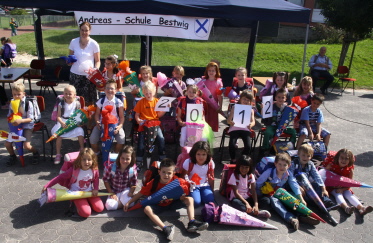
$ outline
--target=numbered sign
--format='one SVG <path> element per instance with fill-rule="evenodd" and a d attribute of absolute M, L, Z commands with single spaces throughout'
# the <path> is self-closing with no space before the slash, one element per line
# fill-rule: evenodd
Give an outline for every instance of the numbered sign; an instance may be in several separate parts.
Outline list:
<path fill-rule="evenodd" d="M 201 104 L 187 104 L 186 115 L 186 122 L 198 122 L 202 121 L 203 111 L 203 105 Z"/>
<path fill-rule="evenodd" d="M 234 107 L 234 111 L 233 122 L 235 123 L 234 126 L 237 127 L 247 128 L 251 121 L 252 106 L 250 105 L 246 105 L 236 104 Z"/>
<path fill-rule="evenodd" d="M 156 105 L 155 110 L 156 111 L 167 111 L 167 113 L 170 109 L 170 106 L 171 102 L 176 98 L 172 97 L 168 97 L 164 96 L 160 98 Z"/>
<path fill-rule="evenodd" d="M 263 108 L 262 109 L 262 116 L 263 118 L 267 118 L 272 117 L 273 107 L 273 97 L 272 95 L 270 96 L 263 96 L 262 99 Z"/>

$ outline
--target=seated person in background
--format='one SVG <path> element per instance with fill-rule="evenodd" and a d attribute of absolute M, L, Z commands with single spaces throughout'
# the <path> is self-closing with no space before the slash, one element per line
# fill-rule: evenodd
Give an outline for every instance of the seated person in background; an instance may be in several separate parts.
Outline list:
<path fill-rule="evenodd" d="M 325 55 L 326 53 L 326 47 L 321 47 L 318 54 L 312 56 L 308 64 L 311 69 L 310 72 L 311 77 L 312 75 L 313 85 L 313 91 L 315 92 L 316 85 L 319 78 L 324 78 L 327 80 L 326 81 L 322 87 L 320 87 L 321 92 L 325 95 L 328 87 L 331 85 L 334 80 L 334 78 L 329 72 L 332 68 L 332 64 L 329 58 Z"/>

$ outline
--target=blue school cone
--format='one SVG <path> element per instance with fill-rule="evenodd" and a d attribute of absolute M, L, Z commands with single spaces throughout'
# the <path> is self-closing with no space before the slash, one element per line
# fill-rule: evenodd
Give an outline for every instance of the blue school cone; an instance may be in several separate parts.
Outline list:
<path fill-rule="evenodd" d="M 273 146 L 277 140 L 281 135 L 286 128 L 294 119 L 297 115 L 298 114 L 298 110 L 294 107 L 286 106 L 283 111 L 278 127 L 276 130 L 275 135 L 272 141 L 271 146 Z"/>
<path fill-rule="evenodd" d="M 20 142 L 14 142 L 22 167 L 26 166 L 25 165 L 24 156 L 23 143 L 22 141 Z M 23 134 L 22 124 L 18 125 L 19 126 L 14 126 L 10 123 L 8 123 L 10 132 L 12 132 L 18 135 L 18 136 L 22 136 Z"/>
<path fill-rule="evenodd" d="M 104 124 L 102 124 L 101 127 L 102 149 L 101 147 L 102 153 L 102 160 L 104 164 L 109 158 L 109 155 L 113 141 L 114 137 L 114 131 L 117 124 L 108 124 L 108 134 L 110 138 L 106 139 L 103 140 L 104 128 Z"/>

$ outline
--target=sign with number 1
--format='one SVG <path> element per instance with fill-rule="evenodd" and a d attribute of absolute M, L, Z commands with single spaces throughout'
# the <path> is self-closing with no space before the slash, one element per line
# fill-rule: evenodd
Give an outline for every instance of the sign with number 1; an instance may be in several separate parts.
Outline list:
<path fill-rule="evenodd" d="M 172 97 L 168 97 L 164 96 L 160 98 L 156 105 L 155 110 L 156 111 L 167 111 L 167 113 L 170 109 L 170 106 L 171 102 L 176 98 Z"/>
<path fill-rule="evenodd" d="M 273 97 L 272 95 L 270 96 L 263 96 L 262 99 L 263 108 L 262 109 L 262 116 L 263 118 L 267 118 L 272 117 L 273 107 Z"/>
<path fill-rule="evenodd" d="M 201 121 L 202 121 L 203 111 L 203 105 L 201 104 L 187 104 L 186 115 L 186 122 L 192 122 L 197 123 Z"/>
<path fill-rule="evenodd" d="M 236 104 L 234 107 L 234 111 L 233 122 L 235 123 L 234 126 L 237 127 L 247 128 L 251 121 L 252 106 L 250 105 L 246 105 Z"/>

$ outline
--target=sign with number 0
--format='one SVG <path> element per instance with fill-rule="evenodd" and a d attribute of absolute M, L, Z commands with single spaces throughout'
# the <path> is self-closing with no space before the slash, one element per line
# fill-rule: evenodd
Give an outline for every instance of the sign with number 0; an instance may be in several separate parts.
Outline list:
<path fill-rule="evenodd" d="M 273 107 L 273 97 L 272 95 L 270 96 L 263 96 L 262 99 L 263 108 L 262 109 L 262 116 L 263 118 L 267 118 L 272 117 Z"/>
<path fill-rule="evenodd" d="M 250 105 L 246 105 L 236 104 L 234 107 L 234 111 L 233 122 L 235 123 L 234 126 L 237 127 L 247 128 L 251 121 L 252 106 Z"/>
<path fill-rule="evenodd" d="M 170 106 L 171 102 L 176 98 L 172 97 L 168 97 L 164 96 L 160 98 L 156 105 L 155 110 L 156 111 L 167 111 L 167 113 L 170 109 Z"/>
<path fill-rule="evenodd" d="M 203 105 L 201 104 L 187 104 L 186 115 L 186 122 L 198 122 L 202 121 L 203 111 Z"/>

